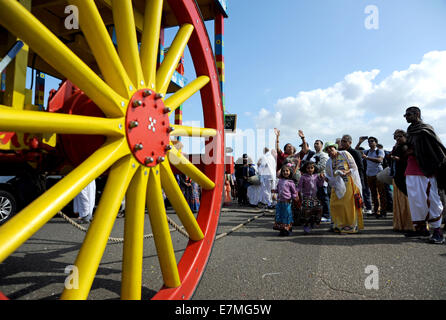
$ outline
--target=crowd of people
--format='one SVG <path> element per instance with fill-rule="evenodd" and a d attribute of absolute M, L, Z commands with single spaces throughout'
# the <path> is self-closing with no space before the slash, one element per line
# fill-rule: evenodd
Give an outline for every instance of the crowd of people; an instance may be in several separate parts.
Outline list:
<path fill-rule="evenodd" d="M 446 242 L 441 228 L 445 212 L 446 166 L 446 149 L 432 127 L 422 121 L 421 110 L 417 107 L 408 107 L 404 116 L 409 125 L 407 130 L 397 129 L 393 135 L 395 145 L 391 151 L 386 151 L 375 136 L 361 136 L 354 148 L 351 135 L 346 134 L 332 142 L 314 141 L 314 151 L 310 148 L 303 131 L 299 129 L 298 134 L 301 141 L 299 151 L 290 143 L 286 143 L 282 150 L 280 146 L 280 130 L 275 129 L 276 139 L 275 149 L 264 148 L 264 153 L 255 165 L 248 155 L 244 154 L 241 160 L 236 163 L 235 174 L 226 178 L 233 185 L 232 197 L 237 197 L 239 205 L 260 206 L 276 209 L 274 228 L 282 236 L 290 235 L 294 226 L 303 226 L 303 231 L 306 235 L 322 223 L 330 223 L 330 231 L 342 234 L 358 233 L 364 226 L 364 216 L 380 219 L 386 218 L 388 213 L 393 213 L 393 229 L 409 237 L 429 238 L 429 243 L 440 244 Z M 369 148 L 361 147 L 366 140 Z"/>

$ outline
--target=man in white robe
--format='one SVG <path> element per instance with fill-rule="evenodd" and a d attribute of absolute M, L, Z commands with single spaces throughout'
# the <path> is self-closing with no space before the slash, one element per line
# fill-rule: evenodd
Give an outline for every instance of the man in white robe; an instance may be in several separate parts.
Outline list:
<path fill-rule="evenodd" d="M 428 242 L 435 244 L 443 244 L 445 240 L 441 229 L 443 208 L 438 189 L 445 189 L 446 161 L 446 149 L 430 125 L 424 123 L 421 119 L 421 110 L 417 107 L 413 106 L 406 109 L 404 116 L 406 120 L 410 124 L 407 131 L 409 148 L 408 163 L 405 174 L 409 204 L 413 223 L 414 221 L 416 231 L 412 233 L 407 234 L 407 236 L 422 236 L 429 235 L 425 226 L 428 221 L 433 232 Z"/>
<path fill-rule="evenodd" d="M 258 162 L 259 174 L 260 182 L 261 184 L 259 202 L 260 202 L 270 207 L 272 206 L 272 189 L 275 189 L 276 179 L 276 161 L 270 150 L 268 148 L 264 148 L 264 154 L 260 158 Z"/>
<path fill-rule="evenodd" d="M 94 180 L 86 186 L 73 200 L 73 208 L 76 215 L 76 212 L 79 216 L 79 223 L 88 223 L 92 220 L 92 216 L 95 205 L 96 184 Z"/>

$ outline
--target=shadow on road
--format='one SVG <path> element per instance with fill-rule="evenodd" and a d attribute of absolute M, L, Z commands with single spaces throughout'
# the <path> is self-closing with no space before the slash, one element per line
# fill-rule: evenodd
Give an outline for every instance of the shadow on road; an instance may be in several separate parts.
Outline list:
<path fill-rule="evenodd" d="M 59 299 L 63 289 L 66 278 L 69 274 L 64 272 L 68 264 L 60 261 L 67 260 L 66 254 L 76 256 L 82 244 L 77 242 L 32 238 L 27 243 L 36 249 L 26 249 L 8 257 L 0 266 L 0 281 L 2 288 L 7 288 L 8 292 L 2 291 L 8 298 L 13 300 L 20 299 L 30 299 L 29 295 L 37 291 L 42 291 L 38 294 L 38 298 L 32 297 L 31 299 L 48 300 L 54 300 Z M 115 274 L 121 274 L 121 269 L 103 267 L 99 266 L 91 290 L 100 289 L 112 292 L 119 297 L 121 289 L 121 280 L 104 279 L 100 277 Z M 155 295 L 155 291 L 142 287 L 142 299 L 149 299 Z M 48 248 L 45 246 L 64 246 L 58 249 Z"/>

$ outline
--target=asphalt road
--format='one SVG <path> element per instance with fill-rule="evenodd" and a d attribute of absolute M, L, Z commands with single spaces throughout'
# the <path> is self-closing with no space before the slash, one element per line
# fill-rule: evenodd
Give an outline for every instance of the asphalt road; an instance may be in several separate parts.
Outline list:
<path fill-rule="evenodd" d="M 272 230 L 274 212 L 248 208 L 223 208 L 213 249 L 207 267 L 192 300 L 261 300 L 374 299 L 446 299 L 446 245 L 432 245 L 420 240 L 408 239 L 392 230 L 392 217 L 383 220 L 365 219 L 365 229 L 359 235 L 339 235 L 328 232 L 328 225 L 322 225 L 310 235 L 303 235 L 302 228 L 296 227 L 291 237 L 279 237 L 277 231 Z M 67 274 L 64 269 L 73 263 L 86 234 L 59 217 L 55 217 L 13 254 L 0 265 L 0 290 L 10 298 L 20 300 L 57 299 L 62 291 Z M 119 300 L 122 256 L 122 242 L 109 242 L 100 265 L 89 299 L 94 300 Z M 144 248 L 143 299 L 149 299 L 163 284 L 152 239 L 146 239 Z M 179 232 L 172 232 L 175 253 L 179 259 L 188 240 Z M 117 218 L 111 237 L 122 237 L 124 219 Z M 367 278 L 372 275 L 376 288 L 366 288 Z M 367 266 L 376 266 L 372 274 L 365 273 Z M 152 233 L 147 218 L 145 233 Z M 167 212 L 171 218 L 176 219 L 175 213 Z M 241 227 L 249 219 L 254 219 Z"/>
<path fill-rule="evenodd" d="M 392 216 L 385 219 L 365 218 L 365 229 L 358 235 L 341 235 L 328 232 L 329 225 L 322 225 L 310 235 L 304 235 L 301 227 L 295 227 L 291 237 L 278 237 L 278 231 L 272 230 L 274 215 L 272 211 L 216 242 L 207 269 L 195 294 L 193 299 L 280 300 L 317 300 L 346 299 L 350 300 L 393 299 L 446 299 L 446 245 L 433 245 L 421 240 L 409 239 L 392 230 Z M 259 213 L 223 212 L 218 233 L 241 220 L 247 219 Z M 371 289 L 370 284 L 375 284 Z"/>

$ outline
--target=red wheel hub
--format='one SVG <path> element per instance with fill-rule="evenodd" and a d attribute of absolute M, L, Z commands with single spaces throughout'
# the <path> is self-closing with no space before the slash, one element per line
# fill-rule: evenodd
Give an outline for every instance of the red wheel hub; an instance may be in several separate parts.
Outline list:
<path fill-rule="evenodd" d="M 148 89 L 144 89 L 136 92 L 130 100 L 128 107 L 126 118 L 126 133 L 129 146 L 135 158 L 142 164 L 149 167 L 152 167 L 165 160 L 166 152 L 170 149 L 170 132 L 174 129 L 170 127 L 169 116 L 170 109 L 165 107 L 161 95 L 154 92 Z"/>

